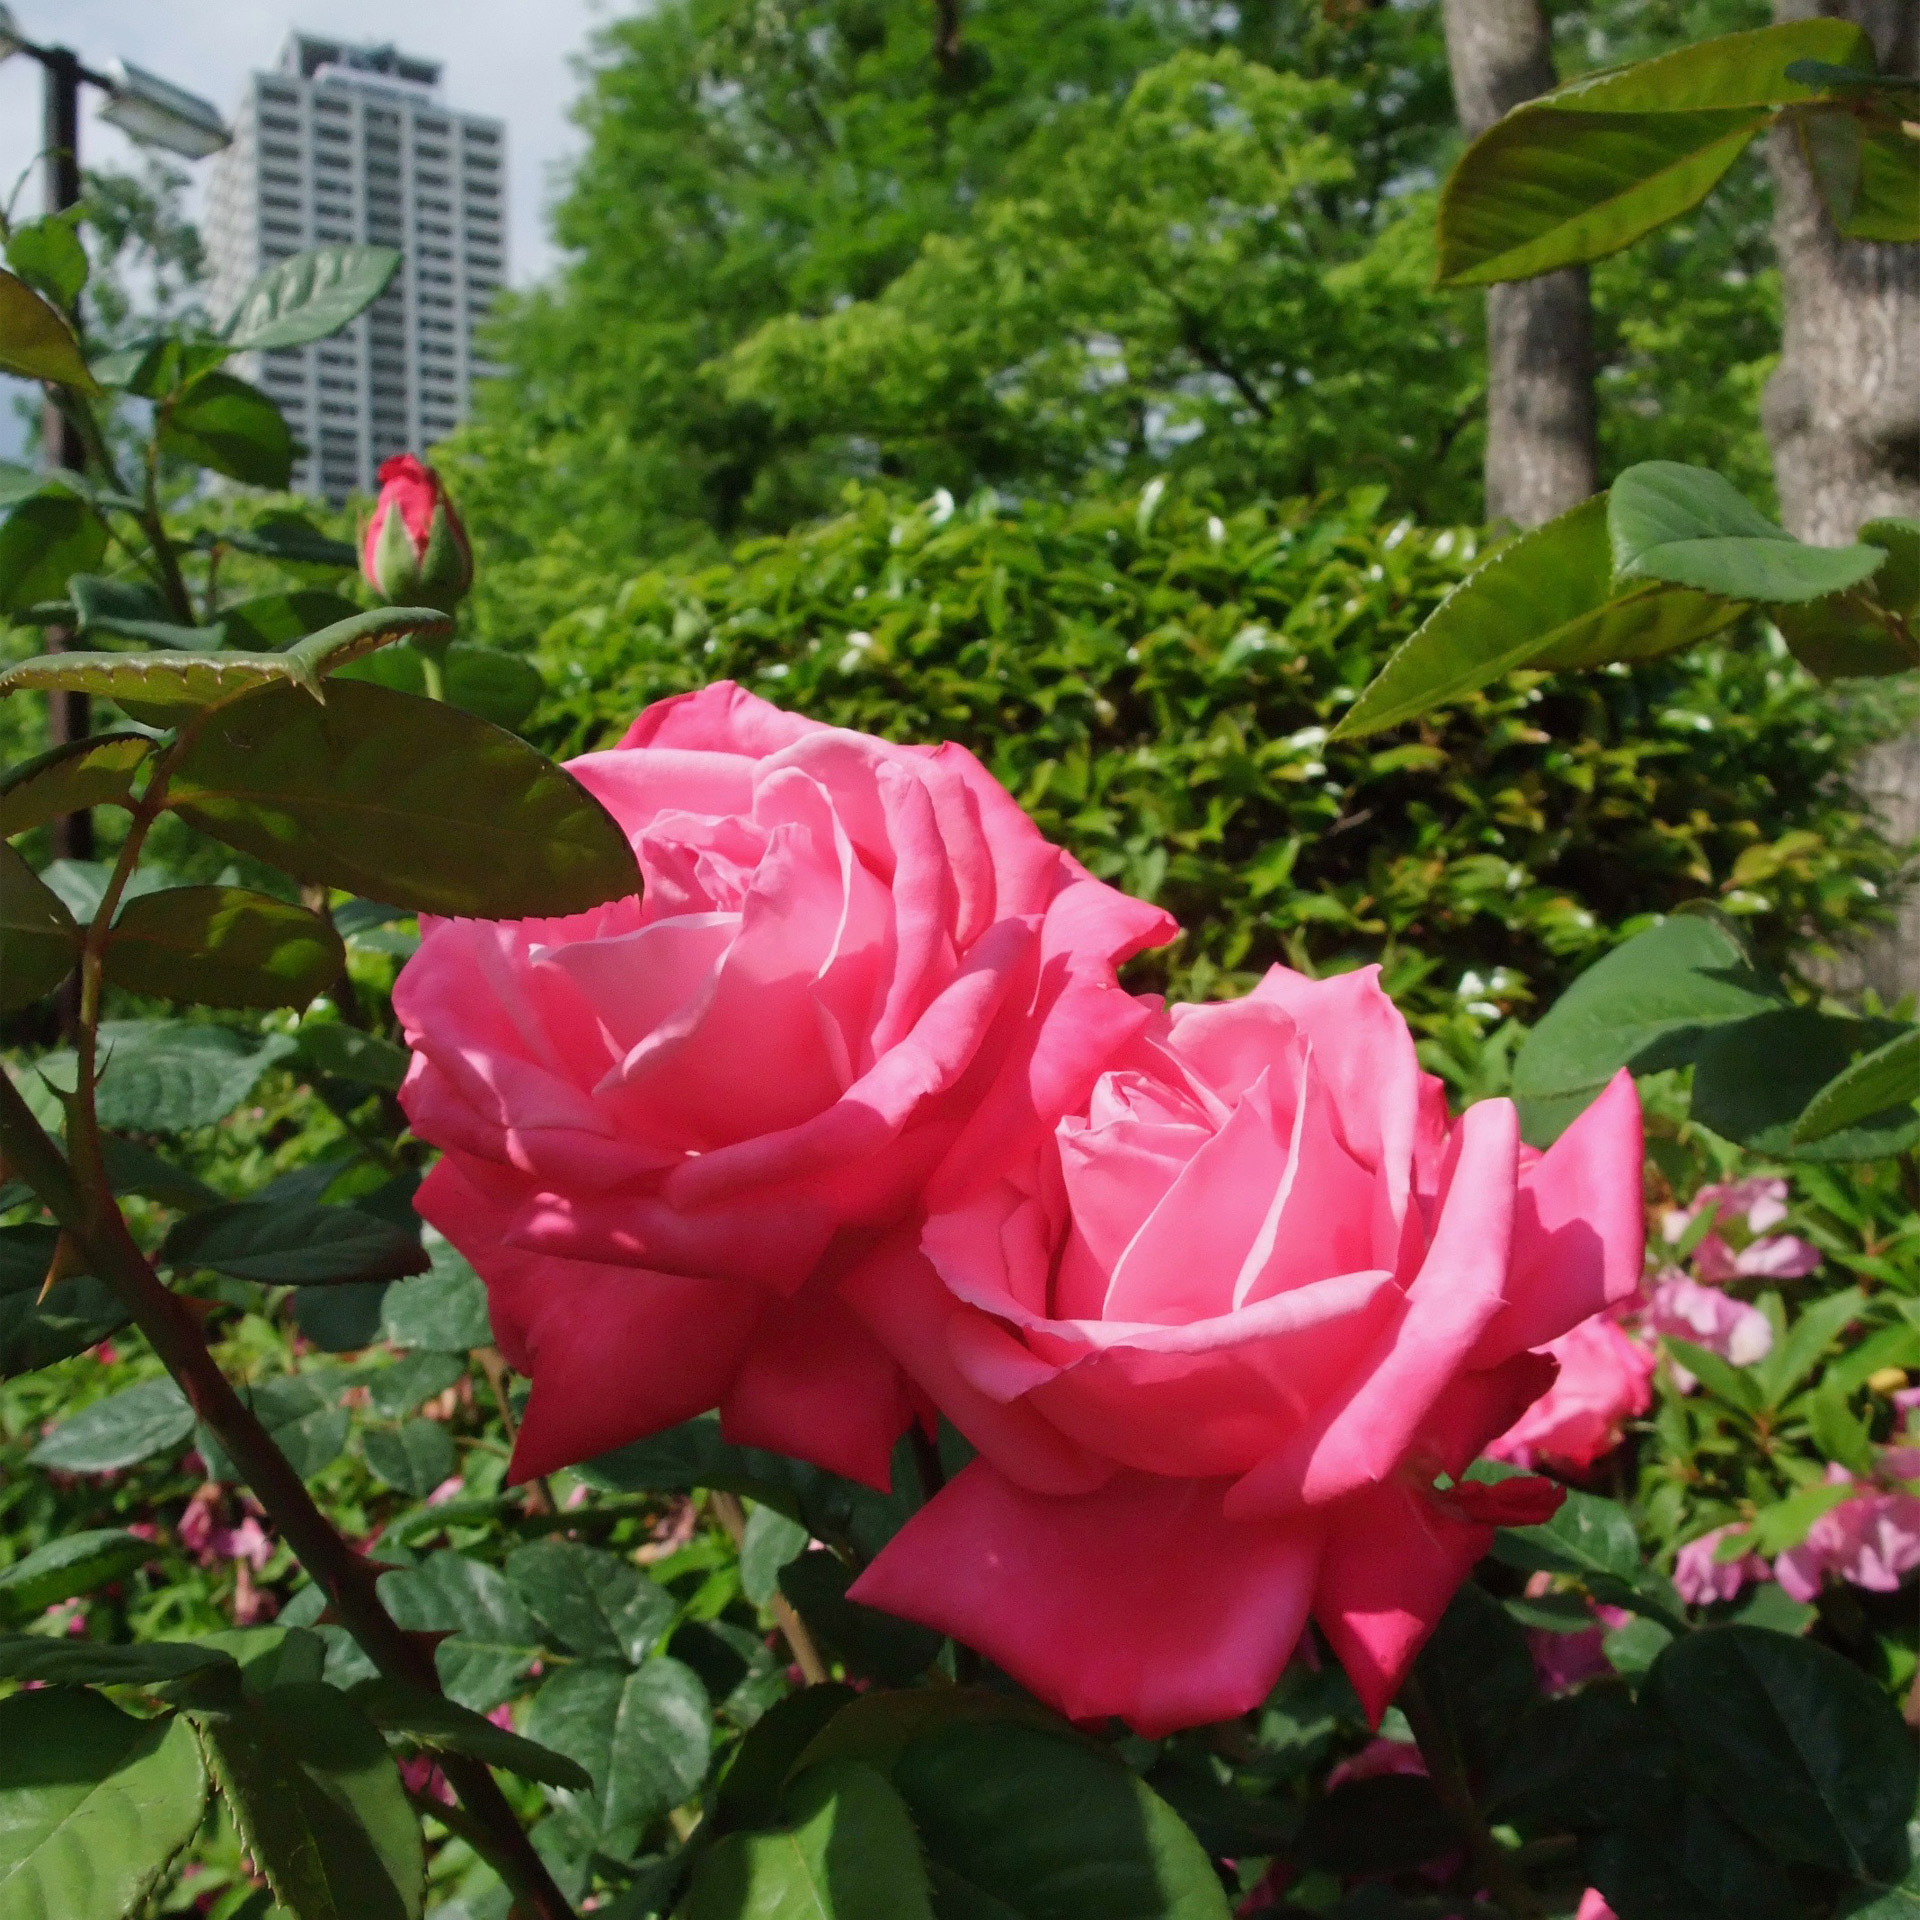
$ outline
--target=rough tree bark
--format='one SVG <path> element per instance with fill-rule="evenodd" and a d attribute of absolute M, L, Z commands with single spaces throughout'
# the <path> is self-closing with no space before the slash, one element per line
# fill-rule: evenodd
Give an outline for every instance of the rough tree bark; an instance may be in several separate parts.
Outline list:
<path fill-rule="evenodd" d="M 1485 483 L 1487 519 L 1531 528 L 1580 502 L 1598 489 L 1591 309 L 1586 269 L 1575 267 L 1489 288 L 1487 313 L 1489 399 Z M 1470 139 L 1512 108 L 1549 90 L 1556 82 L 1541 0 L 1444 0 L 1445 31 L 1456 111 Z"/>
<path fill-rule="evenodd" d="M 1785 302 L 1781 360 L 1764 396 L 1763 414 L 1784 522 L 1801 539 L 1824 543 L 1849 541 L 1862 521 L 1880 515 L 1920 516 L 1920 247 L 1842 241 L 1819 200 L 1795 134 L 1783 125 L 1770 136 L 1769 156 L 1775 187 L 1774 234 Z M 1909 888 L 1896 926 L 1825 972 L 1827 981 L 1843 991 L 1872 986 L 1887 1002 L 1920 988 L 1920 889 Z M 1870 33 L 1883 71 L 1920 73 L 1920 11 L 1911 0 L 1775 0 L 1775 18 L 1784 21 L 1822 14 L 1850 19 Z M 1862 786 L 1892 837 L 1909 842 L 1920 836 L 1920 727 L 1866 754 L 1858 771 Z"/>

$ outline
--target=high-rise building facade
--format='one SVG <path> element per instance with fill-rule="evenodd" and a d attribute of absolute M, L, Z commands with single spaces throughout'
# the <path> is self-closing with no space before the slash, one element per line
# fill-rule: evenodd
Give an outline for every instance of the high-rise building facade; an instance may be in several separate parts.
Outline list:
<path fill-rule="evenodd" d="M 375 487 L 378 464 L 393 453 L 429 447 L 465 419 L 474 380 L 488 372 L 478 355 L 475 336 L 506 276 L 505 130 L 501 121 L 453 111 L 439 99 L 440 65 L 381 46 L 362 46 L 294 33 L 273 72 L 255 74 L 234 118 L 234 139 L 213 164 L 207 223 L 215 312 L 229 312 L 259 271 L 303 249 L 340 241 L 398 247 L 402 265 L 384 296 L 340 334 L 308 347 L 252 355 L 240 368 L 280 404 L 307 453 L 294 470 L 297 489 L 334 502 Z"/>

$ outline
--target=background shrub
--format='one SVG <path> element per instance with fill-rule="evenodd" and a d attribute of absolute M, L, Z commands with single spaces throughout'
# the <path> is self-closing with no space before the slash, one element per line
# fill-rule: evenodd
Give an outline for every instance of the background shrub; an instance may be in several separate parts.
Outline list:
<path fill-rule="evenodd" d="M 1381 959 L 1393 990 L 1431 1030 L 1445 1016 L 1487 1022 L 1551 999 L 1585 964 L 1651 914 L 1703 896 L 1744 917 L 1776 958 L 1809 935 L 1835 935 L 1874 914 L 1898 857 L 1861 810 L 1841 771 L 1870 718 L 1822 694 L 1775 645 L 1707 648 L 1632 671 L 1560 677 L 1523 673 L 1431 720 L 1370 742 L 1328 744 L 1326 732 L 1380 663 L 1473 561 L 1478 535 L 1387 519 L 1377 489 L 1329 502 L 1260 503 L 1227 516 L 1157 485 L 1068 505 L 903 505 L 880 489 L 853 489 L 836 519 L 743 547 L 730 565 L 680 564 L 645 573 L 552 625 L 539 649 L 551 685 L 546 744 L 572 750 L 610 743 L 643 703 L 727 676 L 789 708 L 898 739 L 956 739 L 978 753 L 1041 825 L 1104 877 L 1167 906 L 1188 930 L 1178 948 L 1144 962 L 1140 981 L 1188 998 L 1243 990 L 1275 959 L 1318 971 Z"/>

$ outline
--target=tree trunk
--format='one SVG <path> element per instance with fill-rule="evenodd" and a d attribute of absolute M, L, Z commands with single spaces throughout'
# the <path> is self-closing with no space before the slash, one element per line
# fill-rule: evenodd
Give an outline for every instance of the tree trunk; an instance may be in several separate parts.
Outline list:
<path fill-rule="evenodd" d="M 1486 516 L 1524 528 L 1540 524 L 1591 495 L 1598 487 L 1591 310 L 1586 269 L 1573 267 L 1488 289 L 1488 435 L 1485 465 Z M 1457 114 L 1470 139 L 1514 107 L 1547 91 L 1556 83 L 1541 0 L 1444 0 L 1445 33 Z"/>
<path fill-rule="evenodd" d="M 1881 515 L 1920 517 L 1920 246 L 1844 242 L 1814 190 L 1808 164 L 1790 127 L 1772 131 L 1769 152 L 1776 193 L 1774 232 L 1784 299 L 1783 353 L 1764 396 L 1763 413 L 1785 525 L 1803 540 L 1830 544 L 1851 540 L 1862 521 Z M 1825 971 L 1828 983 L 1844 991 L 1871 986 L 1888 1002 L 1920 988 L 1920 885 L 1908 890 L 1896 926 Z M 1871 34 L 1883 71 L 1920 72 L 1920 13 L 1909 0 L 1775 0 L 1776 20 L 1827 15 L 1851 19 Z M 1891 837 L 1908 843 L 1920 836 L 1920 727 L 1867 753 L 1858 771 L 1859 782 Z"/>

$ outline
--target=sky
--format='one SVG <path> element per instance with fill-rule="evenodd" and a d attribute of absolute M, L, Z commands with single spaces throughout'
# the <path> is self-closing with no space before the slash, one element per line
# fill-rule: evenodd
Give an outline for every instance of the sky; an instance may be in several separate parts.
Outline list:
<path fill-rule="evenodd" d="M 631 9 L 617 0 L 303 0 L 8 0 L 21 34 L 34 42 L 66 44 L 98 70 L 117 56 L 199 94 L 230 115 L 250 72 L 271 67 L 291 29 L 375 42 L 393 40 L 405 51 L 444 62 L 442 93 L 450 106 L 501 117 L 508 127 L 510 186 L 510 276 L 521 287 L 541 277 L 554 263 L 544 217 L 559 178 L 581 144 L 567 116 L 578 86 L 574 65 L 600 21 Z M 18 55 L 0 65 L 0 193 L 8 192 L 33 160 L 41 140 L 41 71 L 36 63 Z M 131 161 L 131 143 L 96 118 L 99 94 L 85 88 L 81 132 L 82 164 Z M 38 211 L 42 186 L 37 176 L 20 197 L 21 211 Z M 188 169 L 203 178 L 205 162 Z"/>

